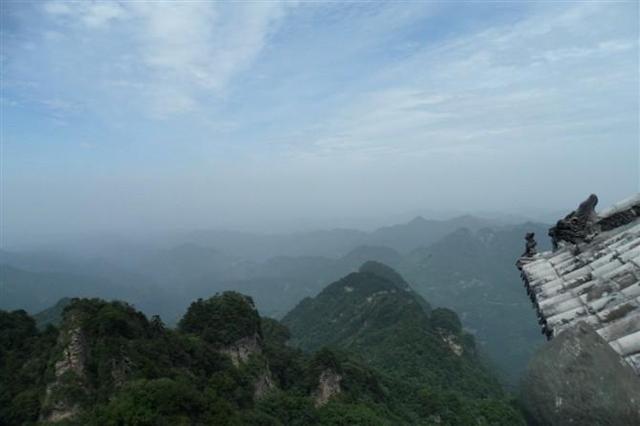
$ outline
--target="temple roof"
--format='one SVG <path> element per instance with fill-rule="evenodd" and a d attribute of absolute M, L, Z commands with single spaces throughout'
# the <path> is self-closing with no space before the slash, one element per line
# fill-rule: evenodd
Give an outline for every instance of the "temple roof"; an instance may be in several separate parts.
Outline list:
<path fill-rule="evenodd" d="M 580 225 L 589 228 L 584 232 L 575 232 L 563 241 L 560 231 L 569 221 L 573 227 L 579 222 L 579 210 L 561 220 L 549 233 L 560 241 L 556 250 L 533 254 L 528 251 L 518 261 L 527 290 L 538 313 L 543 332 L 550 338 L 582 320 L 591 325 L 631 366 L 640 376 L 640 193 L 602 211 Z M 575 235 L 583 236 L 577 241 Z"/>

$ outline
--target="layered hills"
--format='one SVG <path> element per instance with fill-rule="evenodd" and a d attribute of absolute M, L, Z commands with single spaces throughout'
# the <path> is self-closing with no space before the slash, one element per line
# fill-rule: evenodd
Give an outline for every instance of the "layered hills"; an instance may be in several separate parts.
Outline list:
<path fill-rule="evenodd" d="M 47 423 L 94 425 L 138 424 L 295 425 L 499 424 L 508 425 L 523 424 L 519 412 L 506 401 L 495 379 L 483 368 L 475 353 L 473 339 L 463 331 L 455 312 L 431 308 L 397 272 L 382 264 L 368 261 L 357 271 L 328 286 L 316 298 L 303 301 L 281 322 L 260 316 L 251 298 L 236 292 L 226 292 L 192 302 L 175 329 L 169 328 L 157 316 L 150 319 L 127 303 L 94 299 L 74 299 L 64 308 L 59 326 L 49 325 L 40 332 L 34 319 L 23 311 L 0 312 L 0 424 L 24 424 Z"/>
<path fill-rule="evenodd" d="M 523 293 L 517 269 L 514 268 L 514 256 L 522 252 L 525 232 L 534 232 L 538 235 L 546 235 L 546 226 L 529 223 L 495 229 L 487 228 L 476 231 L 462 228 L 448 235 L 431 245 L 414 250 L 405 257 L 399 269 L 420 294 L 436 306 L 446 306 L 456 311 L 460 316 L 465 329 L 473 333 L 480 348 L 486 352 L 508 383 L 515 384 L 535 350 L 544 341 L 528 299 Z M 551 248 L 546 238 L 539 238 L 539 249 Z"/>
<path fill-rule="evenodd" d="M 356 353 L 370 365 L 381 369 L 405 382 L 441 389 L 452 387 L 477 397 L 500 396 L 500 387 L 478 359 L 473 336 L 463 331 L 459 318 L 453 311 L 443 308 L 431 309 L 430 305 L 395 271 L 386 265 L 376 262 L 366 262 L 359 270 L 330 285 L 313 298 L 305 299 L 283 318 L 283 322 L 291 331 L 293 344 L 307 350 L 316 350 L 321 347 L 328 346 Z"/>
<path fill-rule="evenodd" d="M 258 235 L 243 233 L 202 231 L 175 238 L 175 243 L 139 245 L 112 244 L 108 247 L 83 247 L 82 255 L 69 253 L 0 251 L 0 309 L 24 309 L 33 314 L 51 306 L 63 297 L 96 297 L 125 300 L 150 316 L 158 313 L 171 326 L 175 326 L 193 299 L 229 290 L 237 291 L 251 296 L 262 313 L 280 319 L 304 298 L 316 296 L 325 286 L 357 270 L 364 261 L 375 260 L 394 267 L 412 283 L 415 291 L 435 305 L 450 308 L 458 312 L 464 329 L 475 336 L 478 349 L 488 355 L 507 382 L 516 383 L 531 354 L 543 340 L 513 264 L 523 245 L 522 236 L 530 230 L 544 236 L 547 227 L 538 224 L 506 225 L 467 216 L 444 221 L 417 218 L 407 223 L 381 228 L 372 232 L 337 230 L 285 235 Z"/>

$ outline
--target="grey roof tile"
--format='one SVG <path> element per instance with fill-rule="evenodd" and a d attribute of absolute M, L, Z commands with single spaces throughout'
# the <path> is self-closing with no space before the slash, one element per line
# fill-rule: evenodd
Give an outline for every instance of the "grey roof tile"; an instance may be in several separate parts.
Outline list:
<path fill-rule="evenodd" d="M 592 240 L 573 245 L 561 245 L 556 251 L 540 253 L 528 258 L 521 258 L 522 273 L 542 322 L 544 329 L 552 335 L 556 334 L 580 321 L 585 321 L 593 326 L 596 330 L 632 367 L 640 376 L 640 193 L 601 212 L 598 216 L 598 221 L 602 221 L 604 231 L 596 235 Z"/>

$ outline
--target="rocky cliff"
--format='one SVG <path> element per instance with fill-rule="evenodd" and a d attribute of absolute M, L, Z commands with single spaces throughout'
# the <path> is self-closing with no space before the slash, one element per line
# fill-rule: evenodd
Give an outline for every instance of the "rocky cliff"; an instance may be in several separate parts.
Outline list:
<path fill-rule="evenodd" d="M 328 403 L 331 398 L 341 392 L 341 386 L 342 376 L 333 370 L 331 369 L 326 369 L 322 371 L 318 380 L 318 386 L 313 395 L 314 399 L 314 404 L 316 407 L 320 407 Z"/>
<path fill-rule="evenodd" d="M 47 385 L 41 416 L 41 420 L 47 422 L 57 422 L 75 417 L 80 412 L 80 401 L 83 394 L 88 392 L 88 387 L 85 366 L 87 355 L 87 346 L 84 333 L 77 315 L 71 314 L 60 333 L 58 338 L 56 358 L 53 369 L 53 381 Z"/>
<path fill-rule="evenodd" d="M 586 323 L 582 322 L 561 333 L 539 351 L 530 364 L 522 384 L 521 400 L 530 418 L 530 422 L 535 425 L 594 425 L 631 426 L 640 424 L 640 382 L 631 369 L 617 353 Z"/>

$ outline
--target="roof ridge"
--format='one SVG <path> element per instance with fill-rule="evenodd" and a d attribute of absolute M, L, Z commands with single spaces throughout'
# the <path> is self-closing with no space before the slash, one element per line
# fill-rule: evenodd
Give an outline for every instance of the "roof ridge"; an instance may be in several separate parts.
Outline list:
<path fill-rule="evenodd" d="M 578 209 L 559 221 L 552 234 L 560 244 L 552 251 L 537 253 L 533 250 L 527 250 L 517 263 L 529 295 L 537 312 L 543 333 L 550 338 L 582 321 L 589 323 L 626 362 L 640 375 L 640 194 L 635 194 L 595 215 L 594 208 L 598 198 L 594 195 L 590 196 Z M 535 241 L 527 241 L 527 248 L 535 247 Z"/>
<path fill-rule="evenodd" d="M 611 205 L 598 213 L 598 218 L 606 218 L 616 213 L 630 209 L 630 208 L 640 204 L 640 193 L 637 193 Z"/>

